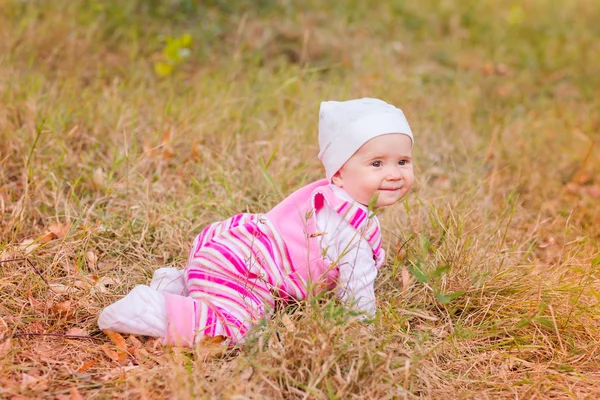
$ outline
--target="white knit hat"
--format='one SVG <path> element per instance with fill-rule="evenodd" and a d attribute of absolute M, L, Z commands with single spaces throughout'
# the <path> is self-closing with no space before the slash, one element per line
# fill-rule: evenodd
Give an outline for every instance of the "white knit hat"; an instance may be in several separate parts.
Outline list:
<path fill-rule="evenodd" d="M 320 151 L 318 156 L 325 168 L 327 178 L 330 182 L 332 177 L 361 146 L 371 139 L 378 136 L 393 133 L 400 133 L 409 136 L 414 145 L 413 135 L 407 120 L 401 110 L 381 100 L 372 98 L 363 98 L 344 102 L 332 101 L 322 102 L 320 106 L 319 123 L 319 143 Z"/>

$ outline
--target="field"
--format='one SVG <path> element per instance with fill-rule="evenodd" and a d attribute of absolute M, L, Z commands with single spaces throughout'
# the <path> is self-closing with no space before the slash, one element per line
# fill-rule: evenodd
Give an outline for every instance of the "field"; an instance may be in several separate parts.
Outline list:
<path fill-rule="evenodd" d="M 510 3 L 498 0 L 297 2 L 279 0 L 49 1 L 0 1 L 0 398 L 96 399 L 100 398 L 355 399 L 483 399 L 600 398 L 600 10 L 596 0 L 523 0 Z M 163 348 L 152 338 L 106 335 L 95 325 L 99 311 L 138 284 L 147 284 L 155 268 L 167 265 L 183 268 L 192 239 L 206 224 L 242 212 L 266 212 L 297 187 L 325 176 L 318 159 L 317 122 L 319 101 L 377 96 L 403 109 L 414 131 L 416 187 L 403 201 L 381 214 L 388 260 L 377 279 L 378 316 L 371 326 L 360 324 L 330 295 L 292 305 L 258 327 L 247 344 L 224 351 L 209 342 L 191 351 Z"/>

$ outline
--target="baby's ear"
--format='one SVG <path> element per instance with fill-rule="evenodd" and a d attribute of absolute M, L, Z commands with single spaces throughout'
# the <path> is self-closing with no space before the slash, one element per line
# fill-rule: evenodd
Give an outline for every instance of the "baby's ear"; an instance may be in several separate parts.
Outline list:
<path fill-rule="evenodd" d="M 341 188 L 343 188 L 343 181 L 339 170 L 332 176 L 331 180 L 333 184 Z"/>

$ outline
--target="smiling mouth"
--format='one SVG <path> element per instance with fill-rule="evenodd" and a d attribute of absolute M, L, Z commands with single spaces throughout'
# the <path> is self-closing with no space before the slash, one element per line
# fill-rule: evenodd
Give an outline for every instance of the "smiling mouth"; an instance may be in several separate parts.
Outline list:
<path fill-rule="evenodd" d="M 392 188 L 390 189 L 382 188 L 378 190 L 382 191 L 397 191 L 402 189 L 402 187 L 398 187 L 400 188 Z"/>

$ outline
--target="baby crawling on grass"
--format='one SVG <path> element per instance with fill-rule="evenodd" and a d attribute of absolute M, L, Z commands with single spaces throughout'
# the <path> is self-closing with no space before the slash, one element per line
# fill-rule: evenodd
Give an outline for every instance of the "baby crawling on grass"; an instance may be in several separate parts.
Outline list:
<path fill-rule="evenodd" d="M 414 181 L 412 158 L 413 136 L 407 120 L 401 110 L 381 100 L 365 98 L 343 102 L 329 101 L 321 103 L 319 118 L 319 157 L 325 168 L 326 178 L 302 187 L 265 214 L 238 214 L 226 220 L 208 225 L 194 240 L 185 269 L 161 268 L 156 271 L 149 286 L 138 285 L 122 299 L 104 309 L 98 319 L 100 329 L 162 338 L 164 344 L 190 347 L 205 337 L 225 336 L 231 344 L 243 342 L 248 331 L 273 311 L 276 299 L 301 300 L 312 294 L 333 289 L 343 302 L 361 311 L 366 318 L 374 317 L 376 310 L 374 280 L 385 258 L 380 227 L 376 213 L 377 209 L 393 205 L 406 195 Z"/>

